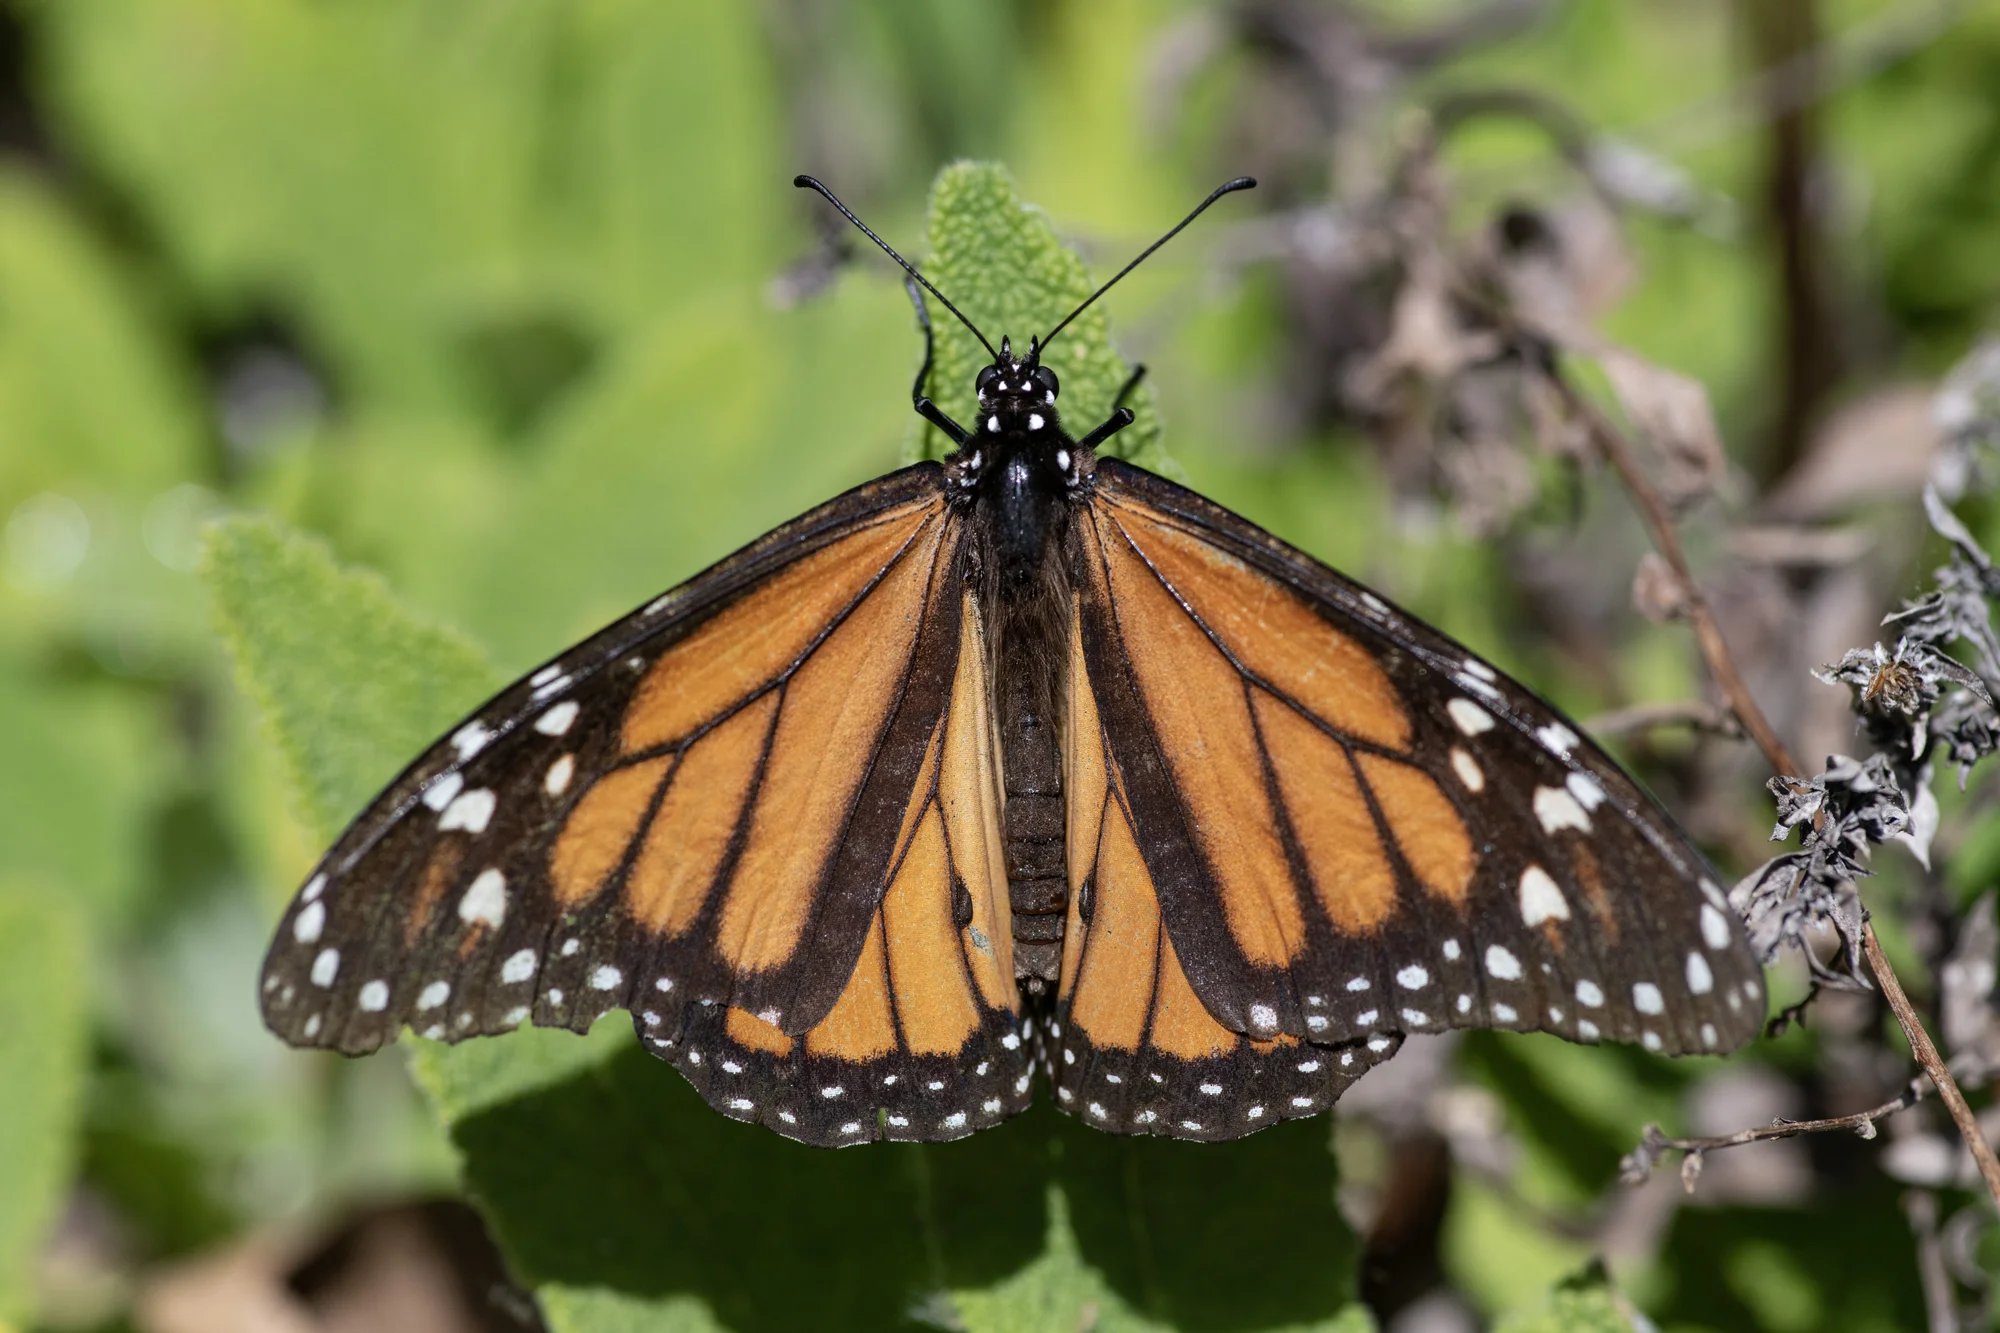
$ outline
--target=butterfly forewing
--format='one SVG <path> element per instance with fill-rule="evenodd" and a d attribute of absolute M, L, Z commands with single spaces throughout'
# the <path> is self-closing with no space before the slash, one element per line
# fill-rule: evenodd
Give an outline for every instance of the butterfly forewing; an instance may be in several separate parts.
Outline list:
<path fill-rule="evenodd" d="M 1651 800 L 1551 708 L 1449 640 L 1199 496 L 1114 461 L 1099 460 L 1092 500 L 1072 539 L 1079 665 L 1091 693 L 1072 693 L 1072 790 L 1105 815 L 1072 815 L 1072 830 L 1122 849 L 1115 810 L 1128 822 L 1163 930 L 1158 959 L 1175 961 L 1213 1020 L 1255 1046 L 1282 1038 L 1381 1058 L 1403 1034 L 1475 1025 L 1549 1030 L 1580 1041 L 1614 1039 L 1674 1053 L 1725 1050 L 1753 1036 L 1765 1012 L 1760 973 L 1703 862 Z M 1089 965 L 1107 930 L 1072 911 L 1086 941 L 1079 966 L 1066 968 L 1059 1073 L 1104 1061 L 1131 1029 L 1108 1038 Z M 1071 1080 L 1072 1107 L 1102 1105 L 1119 1084 Z M 1086 905 L 1111 883 L 1102 851 L 1093 872 L 1072 876 Z M 1247 1083 L 1212 1094 L 1238 1111 L 1274 1100 Z M 1307 1114 L 1318 1103 L 1286 1097 L 1277 1113 Z M 1086 742 L 1093 727 L 1103 735 L 1102 760 Z"/>
<path fill-rule="evenodd" d="M 949 1137 L 993 1118 L 986 1104 L 1018 1105 L 1022 1057 L 1011 984 L 1000 985 L 1006 934 L 991 726 L 980 664 L 968 682 L 962 660 L 985 661 L 962 594 L 963 522 L 946 508 L 936 466 L 924 464 L 832 501 L 582 644 L 489 702 L 397 779 L 332 848 L 288 912 L 265 964 L 265 1019 L 287 1040 L 360 1054 L 392 1039 L 401 1024 L 449 1041 L 530 1023 L 585 1029 L 608 1008 L 631 1008 L 654 1049 L 679 1063 L 718 1108 L 818 1142 L 853 1141 L 853 1122 L 874 1138 L 899 1115 L 915 1137 Z M 962 1057 L 991 1068 L 976 1100 L 962 1082 L 916 1117 L 904 1096 Z M 962 934 L 968 954 L 944 985 L 917 984 L 910 959 Z M 847 1065 L 876 1083 L 829 1095 Z"/>

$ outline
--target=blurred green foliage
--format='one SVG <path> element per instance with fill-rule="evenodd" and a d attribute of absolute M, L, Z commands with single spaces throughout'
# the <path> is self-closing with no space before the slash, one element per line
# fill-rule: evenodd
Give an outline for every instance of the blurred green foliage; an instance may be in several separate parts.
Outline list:
<path fill-rule="evenodd" d="M 1226 55 L 1158 109 L 1159 43 L 1224 13 L 1186 0 L 857 0 L 846 6 L 427 0 L 20 0 L 8 7 L 0 217 L 0 1319 L 116 1329 L 125 1314 L 36 1257 L 73 1204 L 103 1204 L 124 1228 L 106 1263 L 140 1267 L 369 1194 L 469 1183 L 560 1327 L 773 1327 L 796 1315 L 777 1249 L 803 1251 L 860 1328 L 957 1318 L 968 1328 L 1363 1327 L 1324 1121 L 1214 1149 L 1105 1140 L 1046 1112 L 955 1147 L 815 1155 L 713 1116 L 613 1023 L 586 1039 L 539 1032 L 417 1055 L 425 1105 L 394 1054 L 350 1064 L 285 1051 L 256 1022 L 253 980 L 272 919 L 335 826 L 479 693 L 800 510 L 923 447 L 906 397 L 920 348 L 903 291 L 870 255 L 792 309 L 769 299 L 772 279 L 812 250 L 815 200 L 787 182 L 814 169 L 996 336 L 1037 332 L 1236 167 L 1246 133 L 1228 115 L 1255 69 Z M 1168 452 L 1198 488 L 1393 595 L 1578 712 L 1608 701 L 1605 671 L 1571 662 L 1523 622 L 1492 549 L 1441 524 L 1400 522 L 1372 453 L 1277 411 L 1289 338 L 1273 273 L 1210 282 L 1213 239 L 1275 200 L 1237 197 L 1131 278 L 1057 344 L 1071 424 L 1100 416 L 1129 358 L 1152 368 L 1126 447 L 1151 466 Z M 1753 119 L 1685 115 L 1745 79 L 1729 6 L 1570 0 L 1521 33 L 1448 63 L 1405 92 L 1508 83 L 1555 94 L 1587 122 L 1657 146 L 1730 207 L 1716 227 L 1635 219 L 1636 283 L 1608 317 L 1613 336 L 1704 381 L 1749 466 L 1774 375 L 1772 256 L 1756 220 L 1762 144 Z M 2000 12 L 1967 4 L 1947 33 L 1843 82 L 1826 101 L 1833 255 L 1867 293 L 1874 375 L 1935 372 L 1993 317 L 2000 214 Z M 1688 1206 L 1620 1285 L 1675 1331 L 1914 1328 L 1923 1318 L 1906 1226 L 1886 1188 L 1858 1185 L 1798 1207 Z M 1649 1118 L 1683 1128 L 1687 1090 L 1719 1065 L 1482 1035 L 1460 1061 L 1524 1145 L 1514 1188 L 1533 1209 L 1583 1208 Z M 1449 1282 L 1508 1329 L 1599 1328 L 1591 1290 L 1549 1291 L 1589 1256 L 1536 1228 L 1522 1201 L 1460 1175 L 1439 1246 Z M 1545 135 L 1485 122 L 1444 144 L 1468 213 L 1558 187 Z M 1686 698 L 1695 684 L 1678 632 L 1619 627 L 1642 697 Z M 940 318 L 939 401 L 964 402 L 970 339 Z M 1884 0 L 1827 0 L 1829 31 L 1863 31 L 1894 9 Z M 1977 892 L 1999 861 L 1990 827 L 1952 873 Z M 202 522 L 241 511 L 215 531 L 206 592 L 196 576 Z M 1440 12 L 1412 0 L 1376 7 L 1390 27 Z M 1809 1061 L 1810 1033 L 1753 1058 Z M 937 164 L 968 153 L 1010 164 L 946 171 Z M 939 226 L 962 196 L 980 227 Z"/>

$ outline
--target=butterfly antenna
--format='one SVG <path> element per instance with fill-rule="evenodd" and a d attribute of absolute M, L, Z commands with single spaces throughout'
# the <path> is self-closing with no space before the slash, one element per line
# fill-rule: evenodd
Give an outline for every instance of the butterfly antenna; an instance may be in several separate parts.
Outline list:
<path fill-rule="evenodd" d="M 1230 193 L 1255 187 L 1255 179 L 1248 177 L 1240 177 L 1227 182 L 1215 189 L 1178 224 L 1149 246 L 1108 281 L 1101 286 L 1048 334 L 1039 340 L 1039 348 L 1045 350 L 1056 336 L 1102 295 L 1153 253 L 1193 222 L 1196 218 L 1219 199 Z"/>
<path fill-rule="evenodd" d="M 877 245 L 918 283 L 940 301 L 978 339 L 995 361 L 999 361 L 999 353 L 970 320 L 921 273 L 852 213 L 822 182 L 812 176 L 802 174 L 795 177 L 794 185 L 799 188 L 811 189 L 825 198 L 850 222 Z"/>

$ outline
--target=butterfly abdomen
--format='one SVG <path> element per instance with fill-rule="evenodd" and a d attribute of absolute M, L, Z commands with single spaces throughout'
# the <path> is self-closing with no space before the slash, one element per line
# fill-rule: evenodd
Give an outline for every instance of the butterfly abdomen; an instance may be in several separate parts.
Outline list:
<path fill-rule="evenodd" d="M 1067 901 L 1065 819 L 1058 738 L 1046 698 L 1015 639 L 1016 651 L 1003 655 L 998 701 L 1005 795 L 1004 851 L 1012 917 L 1016 975 L 1034 994 L 1059 976 Z"/>

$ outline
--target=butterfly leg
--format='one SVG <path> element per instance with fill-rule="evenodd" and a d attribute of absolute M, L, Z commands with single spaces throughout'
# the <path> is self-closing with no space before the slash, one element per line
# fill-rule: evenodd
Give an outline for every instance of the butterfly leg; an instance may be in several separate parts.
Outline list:
<path fill-rule="evenodd" d="M 1146 373 L 1145 365 L 1139 365 L 1130 375 L 1114 401 L 1113 409 L 1108 419 L 1077 442 L 1080 449 L 1093 449 L 1103 441 L 1131 424 L 1135 419 L 1135 415 L 1124 403 L 1134 391 Z"/>
<path fill-rule="evenodd" d="M 969 438 L 969 432 L 952 420 L 924 392 L 933 365 L 934 341 L 932 326 L 921 291 L 914 280 L 906 279 L 905 286 L 915 308 L 924 338 L 925 356 L 914 381 L 912 391 L 913 405 L 918 414 L 935 426 L 958 446 L 963 446 Z"/>

